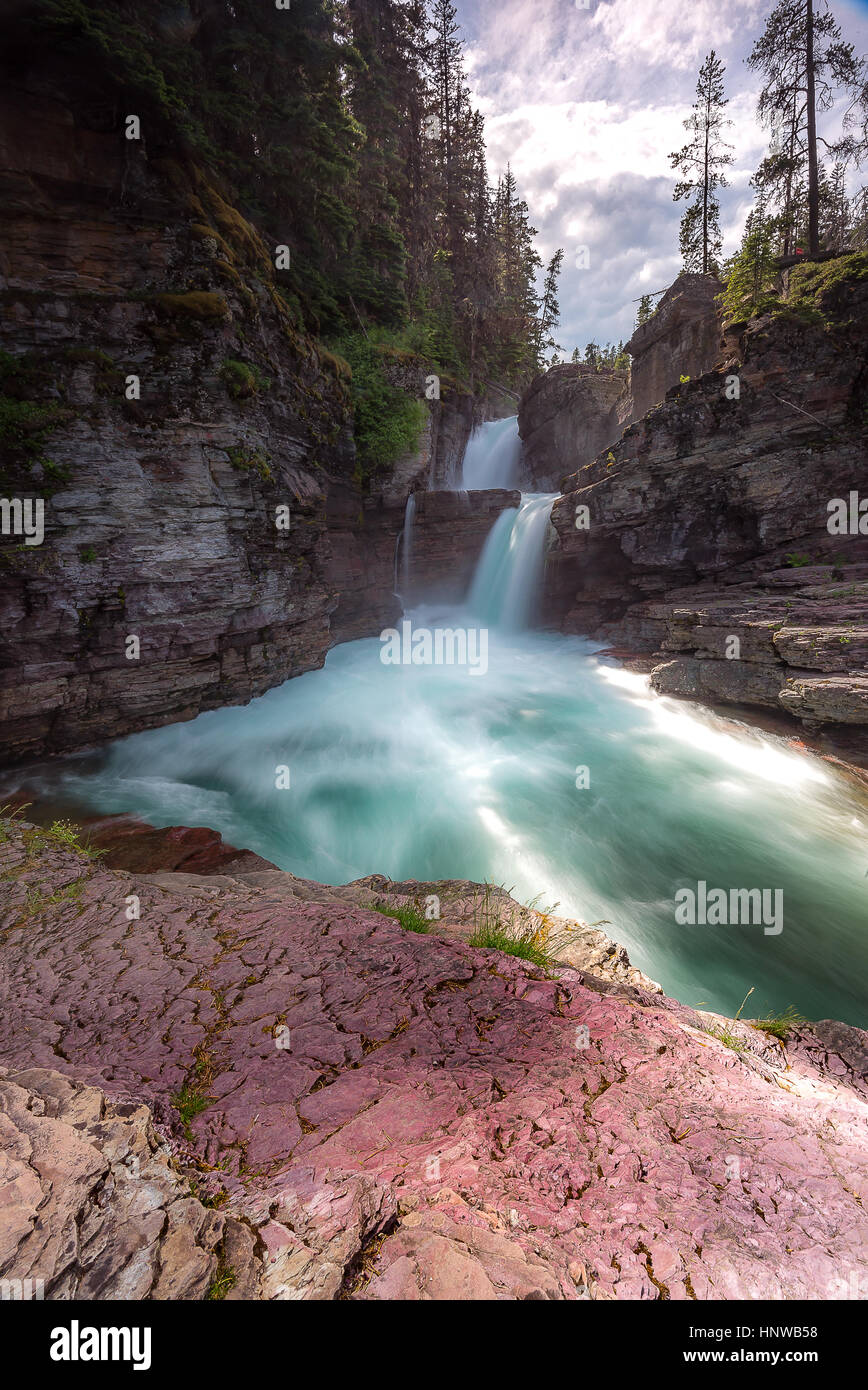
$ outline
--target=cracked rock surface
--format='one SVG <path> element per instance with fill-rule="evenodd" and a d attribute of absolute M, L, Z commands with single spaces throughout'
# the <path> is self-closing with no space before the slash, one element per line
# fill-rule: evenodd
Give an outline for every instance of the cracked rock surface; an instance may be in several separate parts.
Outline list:
<path fill-rule="evenodd" d="M 830 1298 L 868 1284 L 867 1035 L 831 1021 L 802 1031 L 785 1048 L 742 1022 L 738 1052 L 707 1030 L 715 1022 L 632 983 L 564 966 L 551 978 L 524 962 L 447 935 L 406 933 L 396 921 L 323 890 L 322 902 L 261 876 L 160 874 L 147 878 L 107 869 L 34 828 L 6 822 L 0 847 L 0 1061 L 4 1065 L 6 1161 L 20 1165 L 3 1188 L 3 1278 L 44 1277 L 62 1298 L 89 1280 L 90 1296 L 203 1297 L 218 1272 L 233 1271 L 232 1297 L 323 1299 Z M 63 1128 L 69 1159 L 51 1171 L 33 1162 L 43 1124 Z M 140 1175 L 118 1180 L 126 1143 L 142 1163 Z M 169 1151 L 197 1184 L 175 1185 Z M 151 1149 L 149 1110 L 165 1144 Z M 70 1222 L 79 1226 L 79 1244 L 64 1245 Z"/>

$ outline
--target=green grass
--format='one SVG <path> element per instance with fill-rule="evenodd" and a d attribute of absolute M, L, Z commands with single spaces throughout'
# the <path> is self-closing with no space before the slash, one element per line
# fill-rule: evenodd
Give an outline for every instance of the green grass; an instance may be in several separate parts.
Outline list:
<path fill-rule="evenodd" d="M 178 1113 L 186 1138 L 191 1141 L 193 1137 L 191 1126 L 192 1120 L 210 1106 L 212 1099 L 186 1083 L 179 1090 L 170 1096 L 171 1103 Z"/>
<path fill-rule="evenodd" d="M 546 971 L 551 963 L 547 952 L 530 937 L 518 935 L 510 925 L 502 926 L 491 923 L 477 926 L 470 938 L 469 946 L 496 950 L 527 961 Z"/>
<path fill-rule="evenodd" d="M 778 1014 L 769 1013 L 762 1018 L 751 1021 L 750 1026 L 759 1031 L 765 1032 L 783 1042 L 787 1041 L 792 1030 L 807 1021 L 796 1009 L 793 1005 L 789 1005 L 784 1011 Z"/>
<path fill-rule="evenodd" d="M 511 919 L 503 920 L 494 905 L 492 898 L 492 885 L 486 884 L 474 927 L 468 943 L 471 947 L 497 950 L 528 962 L 550 974 L 556 966 L 559 948 L 566 943 L 566 934 L 553 933 L 551 919 L 554 908 L 540 909 L 535 907 L 536 899 L 528 908 L 538 915 L 525 921 Z"/>
<path fill-rule="evenodd" d="M 745 1041 L 725 1026 L 719 1028 L 713 1025 L 709 1025 L 705 1027 L 704 1031 L 722 1042 L 733 1051 L 738 1052 L 744 1052 L 748 1050 Z"/>
<path fill-rule="evenodd" d="M 222 1301 L 234 1286 L 237 1280 L 237 1276 L 230 1266 L 226 1263 L 222 1252 L 218 1252 L 218 1262 L 216 1270 L 205 1296 L 206 1301 Z"/>
<path fill-rule="evenodd" d="M 236 359 L 227 358 L 221 364 L 220 375 L 230 396 L 235 400 L 247 399 L 269 390 L 272 382 L 256 366 Z"/>
<path fill-rule="evenodd" d="M 27 916 L 39 914 L 49 907 L 65 903 L 76 903 L 80 901 L 85 881 L 84 877 L 80 878 L 48 895 L 39 887 L 26 889 L 25 912 Z"/>
<path fill-rule="evenodd" d="M 398 921 L 405 930 L 420 934 L 426 934 L 430 932 L 432 924 L 417 908 L 411 905 L 391 907 L 379 903 L 373 905 L 373 910 L 383 915 Z"/>

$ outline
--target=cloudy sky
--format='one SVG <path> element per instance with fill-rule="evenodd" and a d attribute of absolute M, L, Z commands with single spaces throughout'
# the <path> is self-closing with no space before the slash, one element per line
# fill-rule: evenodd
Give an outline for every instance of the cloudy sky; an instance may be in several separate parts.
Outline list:
<path fill-rule="evenodd" d="M 639 295 L 666 287 L 679 271 L 678 226 L 685 204 L 672 202 L 675 177 L 666 155 L 686 143 L 683 121 L 693 103 L 699 66 L 713 47 L 725 64 L 734 162 L 728 174 L 732 186 L 721 193 L 724 255 L 736 249 L 753 196 L 747 183 L 766 150 L 766 136 L 754 119 L 758 82 L 744 62 L 774 0 L 455 0 L 465 39 L 468 73 L 475 101 L 484 114 L 492 178 L 511 164 L 539 232 L 537 246 L 546 261 L 560 245 L 565 249 L 560 298 L 562 316 L 557 338 L 568 353 L 588 343 L 630 338 Z M 843 33 L 860 54 L 868 52 L 868 0 L 832 0 Z M 575 262 L 581 245 L 590 247 L 590 267 L 579 270 Z"/>

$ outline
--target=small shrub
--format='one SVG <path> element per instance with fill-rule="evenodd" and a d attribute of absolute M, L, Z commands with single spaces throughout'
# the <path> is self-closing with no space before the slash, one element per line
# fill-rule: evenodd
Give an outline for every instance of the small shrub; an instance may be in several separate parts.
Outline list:
<path fill-rule="evenodd" d="M 192 1120 L 210 1106 L 212 1100 L 186 1082 L 179 1090 L 171 1095 L 170 1099 L 172 1104 L 178 1113 L 181 1124 L 187 1139 L 192 1140 L 193 1136 L 191 1125 Z"/>

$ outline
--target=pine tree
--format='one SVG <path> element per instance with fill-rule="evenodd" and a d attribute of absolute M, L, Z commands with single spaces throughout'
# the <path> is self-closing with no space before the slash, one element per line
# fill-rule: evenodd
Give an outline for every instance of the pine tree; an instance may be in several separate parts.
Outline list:
<path fill-rule="evenodd" d="M 817 141 L 827 144 L 816 132 L 817 113 L 832 109 L 837 88 L 844 88 L 856 103 L 865 97 L 864 61 L 856 57 L 852 44 L 846 43 L 825 0 L 779 0 L 747 60 L 750 67 L 762 75 L 763 86 L 758 105 L 758 115 L 777 139 L 780 167 L 792 186 L 801 175 L 807 184 L 807 241 L 809 253 L 815 256 L 820 249 L 820 172 Z M 857 152 L 853 136 L 828 147 L 846 157 Z M 793 221 L 794 201 L 791 190 L 782 209 L 788 224 Z M 768 192 L 774 185 L 766 178 L 764 184 Z"/>
<path fill-rule="evenodd" d="M 673 196 L 675 201 L 693 198 L 682 218 L 680 229 L 680 248 L 685 270 L 707 273 L 716 269 L 722 243 L 719 220 L 720 210 L 715 191 L 728 185 L 722 169 L 733 162 L 730 145 L 722 140 L 722 128 L 733 123 L 724 117 L 724 109 L 728 102 L 724 95 L 723 76 L 725 69 L 713 49 L 701 68 L 696 90 L 697 98 L 690 115 L 683 123 L 691 138 L 682 149 L 669 155 L 671 165 L 684 176 L 676 186 Z"/>
<path fill-rule="evenodd" d="M 822 244 L 837 251 L 843 250 L 847 245 L 852 225 L 852 208 L 847 193 L 844 163 L 838 160 L 828 173 L 821 164 L 819 174 L 819 199 L 820 233 Z"/>
<path fill-rule="evenodd" d="M 726 287 L 721 299 L 725 318 L 730 321 L 737 321 L 763 311 L 776 301 L 774 290 L 774 248 L 776 231 L 773 220 L 767 214 L 763 196 L 761 193 L 747 220 L 740 249 L 728 267 Z"/>
<path fill-rule="evenodd" d="M 635 328 L 639 328 L 650 319 L 655 311 L 653 300 L 653 295 L 644 295 L 640 298 L 638 311 L 635 324 Z"/>
<path fill-rule="evenodd" d="M 544 348 L 552 348 L 558 351 L 562 351 L 552 335 L 560 319 L 560 310 L 558 300 L 558 283 L 565 251 L 561 247 L 553 256 L 547 268 L 544 283 L 537 334 L 537 353 L 540 359 Z"/>

